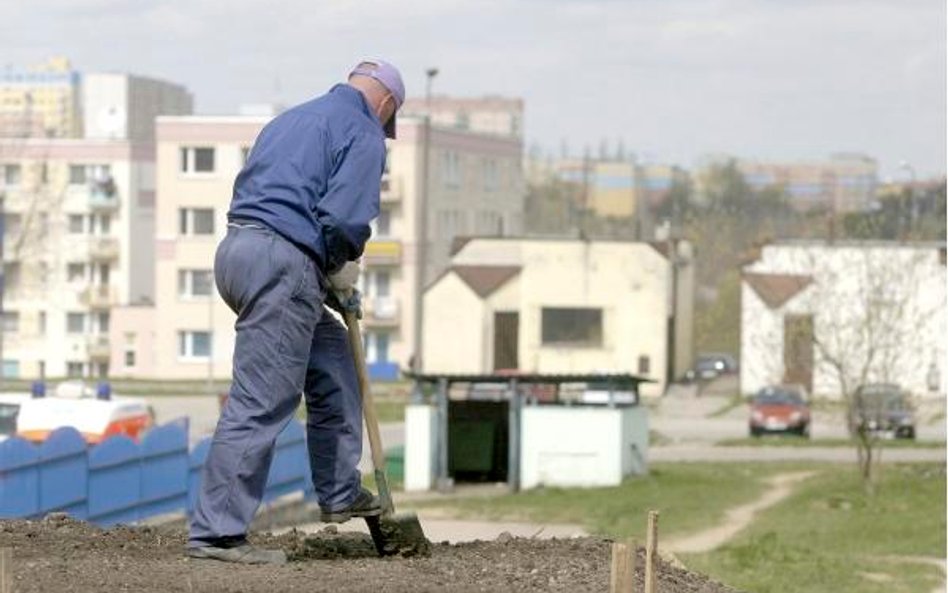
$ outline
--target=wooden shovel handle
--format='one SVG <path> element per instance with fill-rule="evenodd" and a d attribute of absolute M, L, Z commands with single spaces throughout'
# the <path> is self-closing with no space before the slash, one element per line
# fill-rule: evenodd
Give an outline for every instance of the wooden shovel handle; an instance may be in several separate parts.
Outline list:
<path fill-rule="evenodd" d="M 373 468 L 377 471 L 384 471 L 384 457 L 378 421 L 369 382 L 359 322 L 354 312 L 346 311 L 343 316 L 347 327 L 350 345 L 359 385 L 366 428 L 368 432 Z"/>

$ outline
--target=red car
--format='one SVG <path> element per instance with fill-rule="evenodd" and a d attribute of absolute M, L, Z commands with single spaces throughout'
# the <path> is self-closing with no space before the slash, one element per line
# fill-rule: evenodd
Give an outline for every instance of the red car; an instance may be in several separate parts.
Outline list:
<path fill-rule="evenodd" d="M 751 403 L 749 426 L 750 436 L 758 437 L 766 433 L 784 433 L 797 434 L 803 437 L 809 438 L 810 432 L 811 414 L 806 398 L 806 392 L 801 386 L 793 385 L 777 385 L 763 388 L 755 395 Z"/>

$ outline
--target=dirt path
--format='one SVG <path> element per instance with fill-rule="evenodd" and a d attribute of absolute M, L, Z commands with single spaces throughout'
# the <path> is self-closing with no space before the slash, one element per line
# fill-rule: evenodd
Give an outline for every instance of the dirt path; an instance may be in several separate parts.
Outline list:
<path fill-rule="evenodd" d="M 727 510 L 725 521 L 720 525 L 683 537 L 672 539 L 662 546 L 666 549 L 674 553 L 699 553 L 711 551 L 729 540 L 753 521 L 755 514 L 777 504 L 792 493 L 796 484 L 814 475 L 817 472 L 795 472 L 776 475 L 768 479 L 769 488 L 760 498 L 747 504 Z"/>

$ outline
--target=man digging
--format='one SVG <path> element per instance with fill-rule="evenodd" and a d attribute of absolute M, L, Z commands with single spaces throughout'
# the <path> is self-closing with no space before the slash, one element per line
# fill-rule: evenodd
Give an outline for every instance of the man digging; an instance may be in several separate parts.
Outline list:
<path fill-rule="evenodd" d="M 236 179 L 226 236 L 217 249 L 214 268 L 217 288 L 226 303 L 237 315 L 232 387 L 213 436 L 191 522 L 187 556 L 253 564 L 286 562 L 284 551 L 259 549 L 246 542 L 247 531 L 263 496 L 277 437 L 292 417 L 304 393 L 307 412 L 307 440 L 314 487 L 325 522 L 342 522 L 354 517 L 372 517 L 383 512 L 378 497 L 362 487 L 357 465 L 362 454 L 362 414 L 358 383 L 345 328 L 323 306 L 352 311 L 359 308 L 359 295 L 354 286 L 359 274 L 358 260 L 370 235 L 369 222 L 378 215 L 380 184 L 385 158 L 384 137 L 395 138 L 395 114 L 404 101 L 405 92 L 399 71 L 389 63 L 379 61 L 358 63 L 346 83 L 334 86 L 327 94 L 293 108 L 275 118 L 262 130 L 244 167 Z"/>

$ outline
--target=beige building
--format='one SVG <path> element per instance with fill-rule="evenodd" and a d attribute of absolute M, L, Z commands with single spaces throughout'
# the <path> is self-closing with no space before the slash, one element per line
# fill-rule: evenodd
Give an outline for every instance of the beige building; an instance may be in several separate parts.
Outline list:
<path fill-rule="evenodd" d="M 451 267 L 426 290 L 424 297 L 424 372 L 429 373 L 488 373 L 513 370 L 542 373 L 634 373 L 654 379 L 656 383 L 641 386 L 644 395 L 662 394 L 670 378 L 681 374 L 692 364 L 693 293 L 694 271 L 691 245 L 683 241 L 675 244 L 676 258 L 668 260 L 669 244 L 548 239 L 471 239 L 451 259 Z"/>
<path fill-rule="evenodd" d="M 523 138 L 523 126 L 524 104 L 522 99 L 489 96 L 474 98 L 440 96 L 436 95 L 429 99 L 421 98 L 408 98 L 402 108 L 401 113 L 406 116 L 422 117 L 430 112 L 432 124 L 440 128 L 448 128 L 485 134 Z"/>
<path fill-rule="evenodd" d="M 159 117 L 157 127 L 157 194 L 155 307 L 147 312 L 136 306 L 118 312 L 112 327 L 114 376 L 180 378 L 229 377 L 234 336 L 234 316 L 215 293 L 212 265 L 216 245 L 223 236 L 234 181 L 256 136 L 270 118 L 246 116 L 222 117 Z M 381 211 L 364 254 L 361 286 L 365 298 L 363 328 L 370 371 L 375 378 L 394 378 L 407 367 L 416 347 L 414 330 L 419 256 L 425 261 L 425 272 L 431 279 L 448 264 L 452 242 L 459 235 L 519 233 L 522 225 L 523 184 L 520 169 L 521 145 L 519 139 L 433 126 L 430 133 L 427 185 L 425 180 L 425 127 L 421 120 L 400 116 L 398 140 L 390 142 L 381 195 Z M 146 353 L 151 337 L 155 340 L 152 354 Z M 418 208 L 425 195 L 424 219 Z M 422 229 L 427 230 L 428 241 L 422 241 Z"/>
<path fill-rule="evenodd" d="M 4 376 L 26 378 L 76 376 L 105 377 L 109 372 L 109 335 L 112 306 L 151 298 L 153 291 L 153 253 L 151 240 L 154 228 L 153 148 L 124 141 L 31 138 L 27 139 L 0 139 L 0 193 L 4 198 L 4 244 L 3 352 Z"/>

